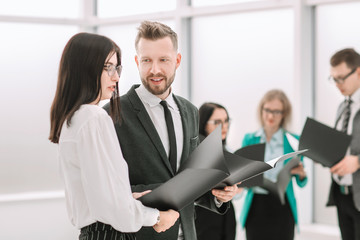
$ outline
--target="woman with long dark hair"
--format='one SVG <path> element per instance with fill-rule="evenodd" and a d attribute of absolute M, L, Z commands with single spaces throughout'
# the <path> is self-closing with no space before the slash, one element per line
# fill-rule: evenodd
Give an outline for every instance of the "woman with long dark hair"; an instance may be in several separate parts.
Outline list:
<path fill-rule="evenodd" d="M 61 174 L 64 181 L 68 213 L 72 224 L 81 229 L 80 240 L 95 239 L 114 240 L 135 239 L 135 233 L 143 226 L 152 226 L 156 231 L 161 232 L 171 227 L 180 215 L 174 210 L 161 211 L 143 206 L 141 202 L 134 199 L 147 193 L 131 193 L 127 166 L 119 146 L 112 119 L 119 121 L 120 112 L 118 83 L 122 68 L 120 48 L 109 38 L 95 34 L 85 33 L 79 33 L 72 37 L 65 46 L 60 63 L 57 87 L 50 114 L 51 126 L 49 140 L 59 145 L 59 157 Z M 112 120 L 104 109 L 98 106 L 99 100 L 110 99 Z"/>
<path fill-rule="evenodd" d="M 220 215 L 202 207 L 196 206 L 196 227 L 198 240 L 234 240 L 236 233 L 236 222 L 233 204 L 230 201 L 230 207 L 224 215 Z M 199 109 L 199 126 L 200 140 L 202 140 L 220 125 L 222 129 L 221 133 L 224 151 L 227 151 L 226 146 L 226 139 L 229 128 L 230 120 L 229 115 L 224 106 L 216 103 L 206 102 Z"/>

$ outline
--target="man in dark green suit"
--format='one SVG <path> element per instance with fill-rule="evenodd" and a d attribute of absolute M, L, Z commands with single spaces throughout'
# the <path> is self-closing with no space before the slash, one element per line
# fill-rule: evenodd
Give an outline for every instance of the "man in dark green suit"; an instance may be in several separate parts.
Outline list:
<path fill-rule="evenodd" d="M 128 92 L 120 98 L 123 120 L 119 123 L 114 123 L 124 157 L 128 164 L 130 181 L 133 192 L 141 192 L 149 189 L 153 189 L 172 178 L 180 167 L 199 143 L 198 132 L 198 109 L 184 98 L 173 94 L 171 85 L 174 80 L 176 69 L 180 66 L 181 56 L 178 50 L 177 35 L 172 29 L 162 23 L 145 21 L 139 26 L 135 44 L 137 53 L 135 59 L 141 78 L 142 84 L 133 86 Z M 137 240 L 155 240 L 159 239 L 170 240 L 184 239 L 189 240 L 196 240 L 196 233 L 194 219 L 194 204 L 190 204 L 180 211 L 180 219 L 167 232 L 157 233 L 150 227 L 144 227 L 137 234 Z M 224 213 L 229 206 L 227 202 L 236 194 L 237 186 L 227 186 L 224 190 L 213 190 L 196 200 L 197 204 L 219 213 Z M 171 134 L 164 116 L 165 111 L 170 111 L 175 132 L 175 136 Z M 174 167 L 170 162 L 172 151 L 176 153 L 176 162 Z M 175 150 L 172 144 L 171 135 L 176 139 Z M 108 111 L 109 105 L 103 107 Z"/>

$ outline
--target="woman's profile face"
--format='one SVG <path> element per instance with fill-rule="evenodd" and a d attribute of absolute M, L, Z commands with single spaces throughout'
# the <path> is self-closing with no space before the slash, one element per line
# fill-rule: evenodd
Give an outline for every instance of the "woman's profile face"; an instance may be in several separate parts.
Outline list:
<path fill-rule="evenodd" d="M 216 108 L 206 124 L 205 129 L 206 134 L 208 135 L 213 131 L 215 130 L 217 126 L 222 125 L 222 130 L 221 132 L 222 136 L 222 140 L 225 140 L 226 137 L 228 132 L 229 126 L 229 119 L 225 109 L 221 108 Z"/>
<path fill-rule="evenodd" d="M 267 102 L 263 105 L 262 112 L 262 121 L 265 129 L 269 129 L 276 130 L 280 128 L 280 125 L 283 119 L 283 106 L 282 102 L 278 99 L 274 99 L 272 100 Z"/>
<path fill-rule="evenodd" d="M 110 99 L 116 87 L 116 83 L 119 81 L 119 74 L 117 71 L 118 63 L 116 54 L 113 52 L 111 53 L 110 53 L 108 58 L 106 62 L 104 64 L 104 69 L 101 76 L 101 98 L 100 100 Z"/>

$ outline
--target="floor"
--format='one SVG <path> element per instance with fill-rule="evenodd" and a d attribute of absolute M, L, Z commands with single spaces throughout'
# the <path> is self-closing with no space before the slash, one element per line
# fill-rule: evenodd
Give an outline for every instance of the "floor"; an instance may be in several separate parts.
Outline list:
<path fill-rule="evenodd" d="M 337 226 L 326 226 L 318 224 L 313 224 L 309 225 L 301 226 L 301 230 L 300 233 L 295 236 L 295 240 L 341 240 L 339 229 Z"/>
<path fill-rule="evenodd" d="M 337 227 L 338 226 L 327 226 L 316 224 L 310 224 L 312 225 L 301 226 L 300 229 L 301 229 L 300 233 L 296 233 L 295 235 L 295 239 L 293 240 L 341 240 L 340 233 Z M 245 234 L 241 229 L 237 229 L 237 235 L 236 240 L 244 240 L 246 239 Z"/>

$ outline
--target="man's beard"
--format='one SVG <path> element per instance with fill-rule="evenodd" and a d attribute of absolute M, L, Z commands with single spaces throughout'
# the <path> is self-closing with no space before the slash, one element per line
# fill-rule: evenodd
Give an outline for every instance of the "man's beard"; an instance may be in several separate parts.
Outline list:
<path fill-rule="evenodd" d="M 143 78 L 141 78 L 141 80 L 146 89 L 151 93 L 155 95 L 160 95 L 164 93 L 169 89 L 175 78 L 175 71 L 174 74 L 169 78 L 168 78 L 164 75 L 161 74 L 153 75 L 154 74 L 147 76 L 148 81 Z M 154 78 L 155 77 L 160 77 L 164 79 L 161 81 L 165 81 L 165 87 L 150 85 L 149 81 L 150 82 L 151 82 L 150 78 Z"/>

